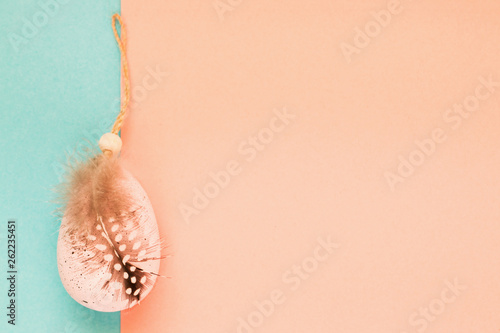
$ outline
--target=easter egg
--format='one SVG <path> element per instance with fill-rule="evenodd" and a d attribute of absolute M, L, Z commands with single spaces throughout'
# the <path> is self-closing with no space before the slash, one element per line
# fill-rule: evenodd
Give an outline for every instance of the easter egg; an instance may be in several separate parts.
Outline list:
<path fill-rule="evenodd" d="M 60 278 L 66 290 L 73 299 L 84 306 L 94 310 L 106 312 L 119 311 L 133 307 L 150 293 L 158 275 L 160 265 L 161 249 L 159 232 L 154 212 L 147 194 L 136 179 L 117 162 L 101 156 L 76 171 L 69 195 L 68 202 L 61 223 L 57 248 L 57 259 Z"/>

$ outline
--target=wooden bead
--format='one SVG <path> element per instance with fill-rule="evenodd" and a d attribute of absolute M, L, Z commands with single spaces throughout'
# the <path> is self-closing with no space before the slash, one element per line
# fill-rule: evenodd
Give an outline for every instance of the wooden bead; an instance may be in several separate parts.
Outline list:
<path fill-rule="evenodd" d="M 116 134 L 112 133 L 106 133 L 100 138 L 99 142 L 99 146 L 102 152 L 106 154 L 110 153 L 115 157 L 119 154 L 121 150 L 122 144 L 121 138 Z"/>

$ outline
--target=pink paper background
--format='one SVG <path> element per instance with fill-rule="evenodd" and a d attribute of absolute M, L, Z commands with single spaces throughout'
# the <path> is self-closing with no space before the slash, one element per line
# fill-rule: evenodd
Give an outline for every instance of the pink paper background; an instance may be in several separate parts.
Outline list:
<path fill-rule="evenodd" d="M 211 1 L 122 0 L 122 14 L 128 26 L 129 56 L 135 100 L 123 131 L 125 161 L 149 194 L 172 257 L 162 262 L 161 273 L 172 278 L 160 279 L 150 296 L 139 306 L 122 313 L 122 332 L 171 332 L 194 333 L 237 332 L 240 317 L 256 325 L 238 332 L 285 333 L 301 332 L 497 332 L 500 328 L 499 241 L 500 195 L 499 112 L 500 86 L 454 129 L 455 119 L 446 122 L 447 110 L 475 93 L 480 76 L 500 81 L 500 2 L 492 0 L 401 1 L 399 7 L 385 1 L 251 1 L 221 0 L 233 9 L 219 16 Z M 210 173 L 222 171 L 234 159 L 242 171 L 187 223 L 179 208 L 181 204 L 192 205 L 195 188 L 201 190 L 211 181 Z M 374 20 L 370 12 L 389 8 L 400 10 L 348 63 L 341 50 L 342 42 L 353 44 L 356 29 Z M 384 173 L 397 172 L 399 156 L 420 158 L 415 141 L 430 139 L 435 129 L 446 137 L 392 192 Z M 249 162 L 238 148 L 248 148 L 248 138 L 269 126 L 275 111 L 284 109 L 296 116 Z M 318 237 L 329 237 L 341 246 L 313 267 Z M 286 271 L 303 262 L 312 272 L 293 290 Z M 266 303 L 279 289 L 284 295 L 269 316 L 255 314 L 255 301 Z M 451 290 L 446 281 L 465 286 L 465 290 Z M 169 73 L 155 77 L 149 73 L 156 69 Z M 418 312 L 430 307 L 426 318 Z"/>

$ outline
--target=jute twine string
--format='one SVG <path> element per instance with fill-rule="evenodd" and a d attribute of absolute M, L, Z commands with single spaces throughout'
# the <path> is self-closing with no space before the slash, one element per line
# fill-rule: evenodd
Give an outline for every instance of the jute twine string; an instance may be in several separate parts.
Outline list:
<path fill-rule="evenodd" d="M 126 113 L 129 105 L 130 99 L 130 82 L 128 62 L 126 54 L 126 29 L 121 17 L 119 14 L 114 14 L 112 17 L 112 26 L 115 38 L 117 42 L 120 52 L 121 56 L 122 76 L 124 97 L 121 102 L 121 106 L 120 111 L 112 128 L 111 133 L 118 134 L 123 124 Z M 116 21 L 118 21 L 120 25 L 121 29 L 121 34 L 119 35 L 116 28 Z"/>

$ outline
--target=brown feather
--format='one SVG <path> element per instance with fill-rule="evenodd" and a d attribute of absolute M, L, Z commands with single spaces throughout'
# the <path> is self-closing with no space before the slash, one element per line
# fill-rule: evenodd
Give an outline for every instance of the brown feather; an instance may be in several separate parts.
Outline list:
<path fill-rule="evenodd" d="M 138 183 L 121 165 L 117 158 L 109 158 L 101 153 L 90 158 L 85 162 L 71 164 L 68 180 L 61 189 L 64 211 L 60 234 L 65 247 L 71 246 L 71 255 L 58 250 L 58 256 L 66 258 L 65 265 L 69 265 L 91 280 L 100 275 L 111 274 L 111 278 L 102 280 L 99 287 L 104 295 L 111 298 L 112 303 L 120 304 L 128 300 L 128 308 L 141 300 L 142 292 L 151 288 L 158 273 L 148 269 L 153 261 L 161 259 L 162 242 L 159 237 L 155 219 L 147 197 Z M 66 289 L 75 287 L 82 283 L 79 278 L 67 280 L 65 274 L 61 273 L 65 267 L 59 267 Z M 90 307 L 88 300 L 76 300 Z M 143 197 L 137 197 L 137 193 L 144 193 Z M 121 286 L 120 291 L 115 290 L 117 285 Z M 115 270 L 115 265 L 121 266 Z M 150 224 L 154 221 L 154 227 Z"/>

